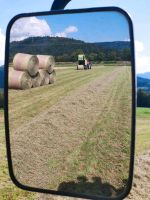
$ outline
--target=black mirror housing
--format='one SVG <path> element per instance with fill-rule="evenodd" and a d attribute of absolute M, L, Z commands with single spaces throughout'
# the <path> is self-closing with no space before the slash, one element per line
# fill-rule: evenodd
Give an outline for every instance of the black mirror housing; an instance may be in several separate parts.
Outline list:
<path fill-rule="evenodd" d="M 58 11 L 38 12 L 38 13 L 21 14 L 14 17 L 8 25 L 6 34 L 6 49 L 5 49 L 5 85 L 4 85 L 4 99 L 5 99 L 4 110 L 5 110 L 5 133 L 6 133 L 7 157 L 10 176 L 15 185 L 24 190 L 32 191 L 32 192 L 40 192 L 49 194 L 62 195 L 62 196 L 71 196 L 71 197 L 87 198 L 87 199 L 122 199 L 128 195 L 132 186 L 132 180 L 133 180 L 133 168 L 134 168 L 134 152 L 135 152 L 135 124 L 136 124 L 136 78 L 135 78 L 135 50 L 134 50 L 134 32 L 133 32 L 133 25 L 130 17 L 125 11 L 117 7 L 89 8 L 89 9 L 77 9 L 77 10 L 57 10 Z M 71 79 L 70 77 L 74 77 L 74 81 L 78 76 L 85 83 L 87 82 L 84 79 L 86 76 L 89 77 L 89 82 L 93 80 L 94 75 L 96 78 L 100 72 L 94 72 L 92 70 L 97 70 L 99 66 L 99 60 L 101 59 L 101 64 L 104 65 L 102 68 L 102 71 L 104 66 L 110 66 L 107 69 L 116 70 L 111 68 L 111 65 L 119 66 L 126 65 L 128 68 L 131 65 L 129 70 L 131 74 L 130 76 L 131 85 L 130 92 L 131 105 L 128 108 L 130 110 L 131 114 L 129 127 L 130 127 L 130 134 L 128 135 L 128 146 L 130 146 L 130 149 L 128 149 L 129 159 L 128 163 L 128 179 L 126 180 L 125 187 L 122 193 L 117 193 L 119 195 L 114 196 L 111 194 L 111 197 L 103 194 L 99 195 L 101 193 L 99 192 L 95 194 L 91 192 L 90 194 L 90 188 L 94 187 L 93 191 L 97 191 L 95 188 L 99 187 L 101 181 L 99 181 L 98 177 L 90 174 L 89 177 L 92 176 L 91 180 L 89 182 L 86 176 L 88 172 L 79 177 L 79 173 L 76 181 L 70 179 L 70 175 L 60 183 L 58 189 L 54 189 L 54 186 L 47 188 L 43 186 L 34 186 L 34 184 L 28 184 L 29 175 L 27 179 L 20 179 L 19 173 L 21 172 L 21 169 L 16 167 L 18 163 L 22 162 L 22 164 L 27 162 L 25 160 L 20 161 L 21 155 L 29 154 L 31 156 L 33 154 L 36 154 L 36 143 L 32 137 L 30 138 L 31 134 L 28 135 L 29 140 L 32 138 L 34 148 L 31 151 L 22 154 L 17 153 L 22 152 L 24 149 L 16 151 L 15 148 L 17 145 L 24 146 L 23 135 L 25 134 L 22 131 L 23 127 L 17 124 L 23 123 L 23 121 L 32 121 L 32 116 L 34 116 L 35 114 L 31 112 L 31 116 L 27 116 L 21 121 L 21 117 L 26 115 L 27 112 L 22 110 L 22 116 L 18 114 L 20 112 L 17 107 L 21 107 L 19 101 L 18 104 L 14 101 L 13 91 L 16 96 L 16 99 L 18 94 L 18 98 L 21 98 L 21 95 L 24 95 L 21 100 L 27 102 L 26 97 L 30 98 L 31 95 L 35 94 L 34 98 L 36 99 L 37 96 L 42 99 L 41 102 L 44 102 L 45 106 L 47 101 L 43 97 L 48 86 L 41 87 L 41 96 L 38 96 L 40 92 L 37 87 L 35 89 L 33 84 L 29 90 L 25 90 L 25 93 L 23 94 L 24 91 L 22 87 L 17 85 L 17 90 L 16 85 L 11 84 L 12 88 L 10 87 L 9 76 L 12 68 L 12 60 L 13 60 L 14 70 L 19 71 L 18 74 L 24 76 L 21 68 L 23 64 L 19 63 L 19 69 L 13 59 L 19 53 L 24 54 L 21 60 L 25 59 L 24 55 L 29 54 L 30 56 L 28 58 L 31 59 L 31 54 L 37 57 L 39 61 L 37 61 L 40 67 L 40 62 L 43 63 L 44 61 L 41 61 L 43 57 L 44 59 L 51 59 L 45 56 L 49 56 L 52 50 L 55 54 L 53 59 L 55 59 L 56 66 L 54 67 L 54 70 L 50 71 L 48 75 L 52 73 L 53 77 L 56 71 L 56 85 L 51 86 L 48 90 L 54 92 L 53 87 L 56 87 L 56 91 L 60 92 L 63 88 L 61 89 L 57 86 L 57 80 L 58 80 L 58 86 L 60 84 L 60 88 L 65 84 L 65 80 L 61 79 L 62 73 L 65 78 L 65 76 L 69 78 L 66 81 L 69 81 Z M 49 37 L 49 36 L 36 35 L 36 37 L 29 33 L 29 35 L 22 40 L 11 40 L 13 32 L 12 29 L 16 22 L 21 19 L 27 19 L 27 18 L 37 17 L 37 19 L 41 19 L 43 16 L 47 18 L 49 17 L 49 22 L 51 19 L 53 22 L 56 20 L 54 18 L 60 16 L 60 17 L 67 16 L 71 18 L 72 15 L 76 15 L 78 17 L 78 15 L 84 15 L 85 13 L 93 16 L 94 13 L 116 13 L 126 20 L 129 30 L 128 31 L 130 41 L 129 44 L 119 43 L 127 46 L 124 47 L 124 49 L 118 49 L 110 55 L 108 56 L 109 53 L 114 46 L 106 50 L 107 51 L 102 53 L 100 55 L 96 52 L 99 51 L 99 48 L 102 50 L 104 49 L 104 46 L 97 47 L 102 44 L 98 44 L 100 42 L 91 40 L 90 43 L 87 38 L 87 41 L 84 41 L 86 43 L 84 47 L 83 42 L 80 40 L 81 35 L 78 35 L 78 38 L 71 38 L 71 35 L 69 39 L 68 35 L 66 34 L 71 33 L 72 30 L 72 35 L 77 32 L 77 28 L 73 27 L 73 21 L 75 23 L 75 18 L 71 21 L 71 26 L 65 29 L 66 32 L 58 33 Z M 75 143 L 72 145 L 74 148 L 68 147 L 64 154 L 70 151 L 71 153 L 66 156 L 69 161 L 70 155 L 73 157 L 76 156 L 75 152 L 78 151 L 75 148 L 78 143 Z M 49 167 L 51 166 L 51 169 L 58 167 L 59 170 L 61 169 L 57 165 L 58 160 L 49 160 Z M 62 71 L 65 67 L 63 69 L 59 68 L 65 61 L 65 65 L 70 66 L 73 65 L 73 68 L 68 68 L 64 73 L 66 73 L 68 69 L 68 74 L 64 75 Z M 92 140 L 87 144 L 85 140 L 84 144 L 80 150 L 86 149 L 88 144 L 88 151 L 90 152 L 90 149 L 92 149 L 91 152 L 93 152 L 93 147 L 91 147 Z M 127 48 L 129 47 L 130 50 L 130 55 L 123 56 L 123 53 L 122 54 L 122 61 L 121 58 L 118 58 L 121 54 L 116 52 L 126 52 L 128 54 Z M 33 124 L 28 131 L 28 133 L 34 132 L 32 129 L 36 125 L 33 118 Z M 65 1 L 65 3 L 60 5 L 59 9 L 63 9 L 64 7 L 71 0 Z M 107 127 L 99 128 L 98 131 L 103 130 L 110 126 L 107 123 L 110 119 L 105 121 L 104 124 L 107 124 Z M 73 161 L 73 164 L 70 162 L 71 167 L 73 165 L 75 169 L 75 165 L 78 165 L 79 163 L 75 163 L 78 162 L 78 159 Z M 48 50 L 48 46 L 45 48 L 44 45 L 50 45 L 54 42 L 54 47 Z M 80 167 L 82 171 L 85 172 L 83 168 L 87 168 L 84 166 L 84 162 L 86 163 L 87 160 L 82 163 Z M 102 189 L 104 190 L 108 186 L 107 181 L 104 182 Z M 67 51 L 65 48 L 62 48 L 62 46 L 65 47 L 70 43 L 70 51 Z M 30 78 L 32 78 L 31 83 L 37 74 L 36 72 L 33 76 L 30 74 L 29 69 L 27 73 L 32 76 Z M 72 106 L 77 103 L 71 99 L 68 101 L 68 109 L 69 109 L 69 102 L 72 102 Z M 115 58 L 117 61 L 112 64 L 111 58 L 117 54 Z M 120 73 L 120 77 L 122 77 L 121 72 L 117 72 L 115 71 L 112 73 L 111 76 L 116 76 L 116 73 Z M 52 10 L 56 9 L 57 2 L 53 3 Z M 101 84 L 108 81 L 109 82 L 109 78 L 107 77 L 101 82 Z M 80 83 L 72 82 L 70 87 L 76 84 L 81 86 Z M 90 29 L 90 25 L 86 26 L 88 31 L 87 32 L 93 31 Z M 114 118 L 115 113 L 111 116 L 114 121 L 114 124 L 117 123 Z M 56 30 L 57 24 L 51 22 L 53 26 Z M 64 85 L 65 90 L 70 91 L 66 84 Z M 50 110 L 49 113 L 51 113 L 51 117 L 53 114 L 55 107 L 53 107 L 54 110 Z M 44 139 L 46 136 L 44 136 L 42 141 L 41 137 L 39 144 L 46 140 Z M 60 48 L 63 53 L 58 53 L 56 50 Z M 41 40 L 42 42 L 40 43 L 41 47 L 35 42 Z M 78 140 L 80 141 L 86 139 L 83 136 Z M 99 33 L 100 27 L 93 33 Z M 96 92 L 93 92 L 93 96 L 96 100 Z M 71 126 L 67 125 L 70 128 L 67 133 L 72 131 Z M 65 95 L 67 96 L 69 93 L 65 93 L 61 97 L 64 98 Z M 70 118 L 72 125 L 74 127 L 73 121 L 76 118 L 72 119 L 72 122 Z M 28 127 L 28 124 L 23 125 L 25 129 Z M 92 135 L 92 129 L 89 128 L 88 130 Z M 66 137 L 66 134 L 62 137 L 62 141 Z M 114 142 L 110 148 L 114 149 Z M 36 115 L 42 111 L 40 109 L 37 112 Z M 41 149 L 41 152 L 44 152 L 48 146 L 43 150 Z M 80 77 L 80 74 L 85 73 L 85 75 Z M 63 46 L 60 40 L 63 40 L 64 43 Z M 84 26 L 84 21 L 82 21 L 82 27 Z M 127 56 L 131 58 L 128 62 Z M 61 119 L 62 112 L 58 118 Z M 42 116 L 46 122 L 46 117 L 44 118 L 45 115 Z M 59 123 L 62 124 L 67 121 L 63 121 Z M 38 167 L 36 160 L 34 164 Z M 72 49 L 76 48 L 76 53 Z M 79 93 L 75 93 L 77 98 Z M 82 104 L 82 99 L 78 99 Z M 46 113 L 46 108 L 42 105 Z M 106 105 L 104 110 L 108 110 Z M 112 132 L 117 129 L 112 128 Z M 37 130 L 42 131 L 41 127 Z M 28 164 L 29 172 L 31 169 Z M 49 136 L 47 132 L 47 141 Z M 98 144 L 99 138 L 95 144 Z M 115 190 L 112 185 L 111 189 Z M 44 67 L 38 69 L 43 70 Z M 37 120 L 37 124 L 41 122 Z M 48 124 L 50 130 L 50 122 Z M 74 192 L 74 188 L 78 189 Z M 85 189 L 87 193 L 82 191 Z M 103 56 L 106 60 L 103 61 Z M 80 67 L 85 69 L 80 70 Z M 61 107 L 58 109 L 58 114 Z M 84 121 L 85 117 L 81 118 Z M 71 139 L 68 139 L 71 144 Z M 104 154 L 105 150 L 104 149 L 102 155 Z M 98 165 L 95 164 L 95 169 Z M 113 43 L 110 45 L 117 45 Z M 52 124 L 53 127 L 56 123 Z M 58 139 L 54 142 L 57 143 Z M 91 34 L 91 38 L 94 34 Z M 44 43 L 44 40 L 48 40 Z M 103 45 L 109 45 L 104 43 Z M 118 78 L 118 84 L 120 79 Z M 92 124 L 91 122 L 86 124 Z M 104 144 L 104 140 L 101 145 Z M 65 148 L 69 144 L 66 144 Z M 86 155 L 90 157 L 90 154 Z M 89 54 L 87 53 L 89 49 Z M 33 67 L 31 71 L 33 72 Z M 92 106 L 92 101 L 90 100 Z M 71 115 L 68 114 L 67 117 Z M 19 137 L 14 137 L 15 135 Z M 90 160 L 92 160 L 93 155 Z M 97 162 L 97 160 L 92 163 Z M 98 162 L 101 163 L 102 160 Z M 65 174 L 65 169 L 63 169 Z M 37 172 L 35 172 L 35 177 Z M 75 47 L 75 44 L 78 48 Z M 95 81 L 98 80 L 95 78 Z M 33 107 L 34 100 L 32 105 Z M 61 130 L 58 129 L 61 133 Z M 42 132 L 43 135 L 45 132 Z M 56 152 L 53 152 L 55 155 Z M 117 158 L 114 159 L 117 161 Z M 104 55 L 105 53 L 108 55 Z M 69 72 L 71 75 L 69 76 Z M 128 80 L 124 80 L 124 82 Z M 19 84 L 15 82 L 15 84 Z M 84 107 L 85 104 L 81 108 Z M 88 116 L 92 116 L 92 114 Z M 101 126 L 99 124 L 97 126 Z M 64 129 L 66 129 L 66 125 Z M 109 143 L 110 141 L 105 143 Z M 24 168 L 24 170 L 28 168 Z M 87 169 L 87 171 L 91 169 Z M 27 143 L 28 139 L 26 140 Z M 67 164 L 66 160 L 64 159 Z M 61 44 L 61 47 L 59 46 Z M 93 75 L 90 74 L 93 73 Z M 121 90 L 121 88 L 118 87 Z M 50 96 L 47 97 L 50 98 Z M 16 112 L 17 114 L 14 114 Z M 124 146 L 124 144 L 121 147 Z M 42 156 L 42 154 L 39 155 Z M 62 158 L 63 155 L 60 158 Z M 44 160 L 41 161 L 44 162 Z M 63 161 L 60 162 L 63 163 Z"/>

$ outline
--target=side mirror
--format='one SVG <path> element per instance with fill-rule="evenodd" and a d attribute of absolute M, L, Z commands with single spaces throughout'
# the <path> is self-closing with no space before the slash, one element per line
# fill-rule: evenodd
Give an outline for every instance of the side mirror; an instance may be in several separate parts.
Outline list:
<path fill-rule="evenodd" d="M 126 12 L 118 8 L 111 7 L 109 8 L 101 8 L 74 10 L 59 11 L 25 14 L 18 15 L 11 20 L 7 28 L 5 70 L 5 122 L 8 160 L 10 176 L 14 183 L 19 187 L 26 190 L 76 197 L 98 199 L 123 199 L 131 189 L 133 174 L 135 131 L 135 73 L 134 42 L 132 21 Z"/>

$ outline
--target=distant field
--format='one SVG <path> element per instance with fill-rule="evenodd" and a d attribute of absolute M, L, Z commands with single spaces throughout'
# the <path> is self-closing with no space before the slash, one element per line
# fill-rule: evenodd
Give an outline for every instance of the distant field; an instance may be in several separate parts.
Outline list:
<path fill-rule="evenodd" d="M 150 149 L 150 108 L 137 108 L 137 141 L 136 145 L 137 143 L 136 149 L 138 154 L 140 154 L 145 151 L 149 149 Z"/>

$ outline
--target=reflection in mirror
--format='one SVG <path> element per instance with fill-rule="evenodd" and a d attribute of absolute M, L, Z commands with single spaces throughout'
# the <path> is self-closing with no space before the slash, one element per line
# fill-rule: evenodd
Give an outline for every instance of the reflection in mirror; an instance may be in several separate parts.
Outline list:
<path fill-rule="evenodd" d="M 129 173 L 130 153 L 132 93 L 131 66 L 131 55 L 129 30 L 129 26 L 127 20 L 121 13 L 110 12 L 80 13 L 76 14 L 50 15 L 21 18 L 15 21 L 11 29 L 10 36 L 9 69 L 9 123 L 12 160 L 14 174 L 17 180 L 22 184 L 30 187 L 54 190 L 72 193 L 75 195 L 80 194 L 95 196 L 114 197 L 120 195 L 126 189 Z"/>

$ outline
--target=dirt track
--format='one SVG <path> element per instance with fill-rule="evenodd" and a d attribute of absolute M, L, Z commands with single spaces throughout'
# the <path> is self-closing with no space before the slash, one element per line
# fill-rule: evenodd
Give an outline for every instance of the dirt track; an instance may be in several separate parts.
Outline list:
<path fill-rule="evenodd" d="M 88 138 L 85 132 L 90 132 L 100 116 L 105 117 L 109 111 L 113 110 L 114 102 L 117 104 L 116 96 L 120 86 L 122 87 L 125 80 L 121 77 L 122 73 L 126 72 L 126 68 L 117 68 L 108 74 L 89 83 L 81 87 L 77 90 L 69 94 L 56 104 L 47 110 L 46 112 L 35 118 L 29 123 L 22 127 L 19 127 L 18 130 L 13 133 L 12 142 L 14 165 L 16 167 L 15 174 L 19 181 L 24 184 L 36 187 L 51 187 L 49 188 L 57 187 L 57 181 L 62 182 L 67 170 L 66 164 L 77 148 Z M 114 129 L 119 129 L 118 124 L 113 122 Z M 50 181 L 51 181 L 56 186 L 50 185 Z M 114 175 L 115 177 L 115 165 L 113 170 Z M 121 154 L 122 160 L 125 154 Z M 115 82 L 120 81 L 122 82 Z"/>

